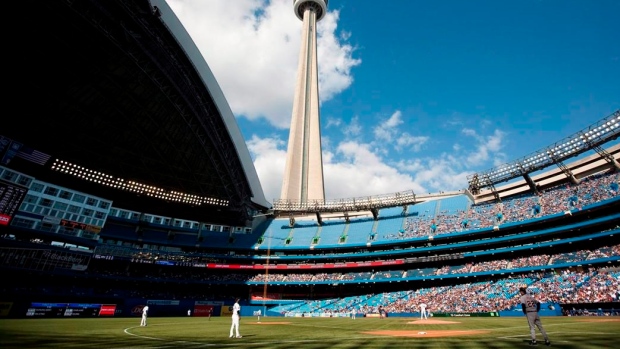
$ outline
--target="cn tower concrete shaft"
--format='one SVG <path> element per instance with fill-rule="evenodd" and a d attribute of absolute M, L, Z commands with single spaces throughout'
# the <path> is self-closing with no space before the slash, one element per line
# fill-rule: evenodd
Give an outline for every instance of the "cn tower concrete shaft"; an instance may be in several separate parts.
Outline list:
<path fill-rule="evenodd" d="M 325 197 L 324 189 L 319 102 L 316 23 L 326 14 L 328 0 L 294 0 L 294 8 L 296 16 L 303 21 L 302 36 L 297 75 L 287 154 L 287 158 L 281 194 L 281 199 L 296 202 L 305 203 L 317 201 L 323 202 Z"/>

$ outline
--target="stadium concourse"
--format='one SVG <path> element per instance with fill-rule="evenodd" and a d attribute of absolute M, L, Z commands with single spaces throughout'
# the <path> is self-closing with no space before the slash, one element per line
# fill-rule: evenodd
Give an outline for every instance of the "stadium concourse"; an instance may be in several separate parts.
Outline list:
<path fill-rule="evenodd" d="M 165 1 L 24 1 L 13 3 L 20 23 L 31 23 L 22 34 L 46 46 L 20 45 L 11 92 L 26 91 L 41 98 L 22 115 L 3 125 L 0 141 L 2 204 L 0 231 L 0 269 L 6 281 L 0 287 L 0 317 L 52 317 L 141 316 L 141 309 L 149 305 L 149 317 L 180 316 L 229 316 L 234 299 L 242 298 L 242 317 L 262 309 L 263 316 L 349 316 L 354 309 L 360 316 L 376 316 L 379 306 L 391 316 L 418 316 L 419 304 L 425 303 L 433 316 L 452 314 L 520 315 L 517 305 L 518 288 L 525 285 L 545 303 L 542 315 L 584 314 L 616 315 L 619 307 L 620 209 L 618 158 L 619 112 L 531 156 L 471 177 L 469 187 L 458 192 L 419 194 L 408 192 L 310 203 L 266 202 L 246 146 L 225 99 L 210 70 Z M 38 49 L 57 57 L 38 61 Z"/>

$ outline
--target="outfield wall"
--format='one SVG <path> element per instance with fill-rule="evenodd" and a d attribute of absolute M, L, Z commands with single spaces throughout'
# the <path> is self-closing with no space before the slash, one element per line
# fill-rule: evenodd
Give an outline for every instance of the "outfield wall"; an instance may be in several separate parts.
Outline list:
<path fill-rule="evenodd" d="M 199 317 L 220 316 L 226 317 L 231 316 L 233 300 L 161 300 L 127 299 L 122 301 L 100 303 L 83 303 L 26 302 L 22 301 L 12 302 L 0 301 L 0 318 L 5 318 L 86 317 L 102 317 L 96 312 L 79 310 L 80 308 L 91 309 L 97 305 L 109 307 L 116 306 L 114 314 L 105 314 L 105 316 L 122 317 L 140 317 L 144 306 L 149 304 L 149 317 L 178 317 L 187 316 L 189 309 L 191 316 Z M 351 313 L 301 313 L 293 312 L 282 314 L 272 311 L 265 305 L 251 305 L 241 302 L 241 316 L 252 317 L 259 309 L 264 316 L 277 317 L 350 317 Z M 432 313 L 432 317 L 444 318 L 473 317 L 519 317 L 524 315 L 519 307 L 515 309 L 495 312 L 467 313 Z M 592 316 L 596 316 L 598 308 L 605 312 L 614 312 L 613 303 L 598 304 L 592 303 L 575 305 L 577 308 L 588 309 Z M 556 303 L 543 303 L 539 314 L 543 316 L 563 316 L 561 304 Z M 404 312 L 402 313 L 388 313 L 388 317 L 393 318 L 401 317 L 420 318 L 420 312 Z M 355 317 L 378 317 L 378 314 L 369 314 L 357 313 Z M 566 309 L 573 308 L 573 305 L 564 305 Z M 64 305 L 69 311 L 63 309 Z"/>

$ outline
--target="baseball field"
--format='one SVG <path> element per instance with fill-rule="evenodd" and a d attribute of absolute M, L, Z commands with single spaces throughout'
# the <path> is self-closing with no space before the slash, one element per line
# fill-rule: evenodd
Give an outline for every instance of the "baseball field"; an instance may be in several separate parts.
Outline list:
<path fill-rule="evenodd" d="M 481 318 L 432 318 L 425 320 L 414 318 L 302 318 L 262 317 L 260 323 L 256 317 L 241 317 L 240 326 L 241 338 L 229 338 L 230 318 L 174 317 L 160 318 L 150 317 L 146 327 L 140 327 L 140 318 L 34 319 L 0 319 L 0 348 L 196 348 L 304 348 L 323 349 L 365 348 L 420 349 L 444 348 L 467 349 L 494 348 L 529 348 L 529 331 L 525 317 Z M 542 320 L 554 348 L 587 349 L 620 348 L 620 317 L 544 317 Z M 539 347 L 545 347 L 541 336 L 538 332 Z"/>

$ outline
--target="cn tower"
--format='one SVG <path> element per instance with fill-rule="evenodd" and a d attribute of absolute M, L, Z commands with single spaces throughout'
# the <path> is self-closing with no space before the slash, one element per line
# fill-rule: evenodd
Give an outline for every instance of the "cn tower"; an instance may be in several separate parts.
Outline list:
<path fill-rule="evenodd" d="M 295 14 L 303 22 L 301 42 L 293 107 L 287 154 L 287 159 L 282 188 L 281 199 L 294 202 L 305 203 L 316 201 L 323 202 L 325 197 L 322 156 L 318 84 L 317 42 L 316 24 L 326 15 L 328 0 L 293 0 Z"/>

